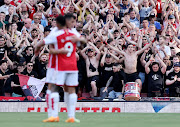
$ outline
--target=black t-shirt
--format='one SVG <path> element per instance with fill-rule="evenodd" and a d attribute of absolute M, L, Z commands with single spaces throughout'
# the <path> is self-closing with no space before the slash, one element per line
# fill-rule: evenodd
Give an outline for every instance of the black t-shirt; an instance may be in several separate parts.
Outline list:
<path fill-rule="evenodd" d="M 147 73 L 148 79 L 148 92 L 157 91 L 159 91 L 163 89 L 164 77 L 163 73 L 162 73 L 160 68 L 157 72 L 155 72 L 151 69 L 149 73 L 148 75 Z"/>
<path fill-rule="evenodd" d="M 21 31 L 24 25 L 23 22 L 18 22 L 17 25 L 18 26 L 17 30 L 20 31 Z"/>
<path fill-rule="evenodd" d="M 9 21 L 10 15 L 6 15 L 5 20 L 5 21 Z"/>
<path fill-rule="evenodd" d="M 44 79 L 42 78 L 46 77 L 46 73 L 47 69 L 46 67 L 47 63 L 44 63 L 40 62 L 38 58 L 35 59 L 34 69 L 37 73 L 38 74 L 38 78 L 40 79 Z"/>
<path fill-rule="evenodd" d="M 140 59 L 143 54 L 144 53 L 140 54 L 138 57 L 137 64 L 137 71 L 140 72 L 144 72 L 145 74 L 145 69 L 142 65 Z M 147 62 L 148 62 L 152 54 L 152 51 L 150 49 L 148 53 L 146 53 L 144 61 L 145 60 Z"/>
<path fill-rule="evenodd" d="M 117 92 L 122 92 L 122 86 L 123 88 L 122 80 L 124 80 L 124 75 L 123 77 L 122 71 L 118 72 L 115 72 L 113 75 L 113 79 L 111 83 L 112 86 L 114 91 Z"/>
<path fill-rule="evenodd" d="M 2 47 L 0 47 L 0 59 L 1 61 L 4 56 L 6 50 L 7 51 L 8 51 L 8 47 L 6 45 Z"/>
<path fill-rule="evenodd" d="M 113 63 L 109 64 L 107 64 L 105 63 L 103 67 L 101 69 L 101 76 L 100 74 L 101 78 L 100 76 L 101 80 L 101 87 L 105 87 L 107 82 L 112 75 L 113 75 L 113 71 L 112 66 L 113 68 Z"/>
<path fill-rule="evenodd" d="M 0 96 L 4 96 L 4 89 L 5 79 L 1 79 L 0 82 Z M 2 76 L 10 74 L 9 73 L 7 70 L 4 74 L 1 70 L 0 68 L 0 73 Z"/>
<path fill-rule="evenodd" d="M 167 79 L 172 80 L 174 80 L 174 76 L 177 75 L 177 78 L 180 78 L 180 71 L 179 73 L 175 73 L 174 71 L 170 73 L 169 74 L 167 77 Z M 169 88 L 172 89 L 170 91 L 174 89 L 176 89 L 174 88 L 180 86 L 180 82 L 178 81 L 176 81 L 172 84 L 171 84 Z"/>
<path fill-rule="evenodd" d="M 25 52 L 22 54 L 25 59 L 26 63 L 30 62 L 33 56 L 33 55 L 28 56 Z"/>
<path fill-rule="evenodd" d="M 26 68 L 23 72 L 24 75 L 27 75 L 33 77 L 38 78 L 38 76 L 36 72 L 32 70 L 29 74 L 27 71 L 27 70 Z"/>

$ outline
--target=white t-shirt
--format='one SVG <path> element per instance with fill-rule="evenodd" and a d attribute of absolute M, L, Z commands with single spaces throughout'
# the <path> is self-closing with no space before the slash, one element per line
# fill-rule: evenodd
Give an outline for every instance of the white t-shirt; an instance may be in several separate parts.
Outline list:
<path fill-rule="evenodd" d="M 171 56 L 171 51 L 169 46 L 164 45 L 164 49 L 167 55 L 170 56 Z M 164 52 L 158 49 L 160 49 L 160 46 L 158 45 L 156 46 L 160 53 L 162 58 L 166 57 L 165 56 Z"/>

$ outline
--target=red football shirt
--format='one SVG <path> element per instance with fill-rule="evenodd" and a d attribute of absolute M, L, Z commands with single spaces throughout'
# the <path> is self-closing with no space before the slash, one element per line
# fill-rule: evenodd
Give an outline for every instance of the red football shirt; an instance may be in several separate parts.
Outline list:
<path fill-rule="evenodd" d="M 44 40 L 45 44 L 54 44 L 55 49 L 59 49 L 64 48 L 69 51 L 67 54 L 60 54 L 56 55 L 55 62 L 55 67 L 57 71 L 64 71 L 71 72 L 78 71 L 77 67 L 76 54 L 76 43 L 72 42 L 71 40 L 71 36 L 77 35 L 75 36 L 80 37 L 80 35 L 75 29 L 69 30 L 58 30 L 58 29 L 56 26 Z M 52 64 L 53 64 L 53 60 L 49 62 Z"/>

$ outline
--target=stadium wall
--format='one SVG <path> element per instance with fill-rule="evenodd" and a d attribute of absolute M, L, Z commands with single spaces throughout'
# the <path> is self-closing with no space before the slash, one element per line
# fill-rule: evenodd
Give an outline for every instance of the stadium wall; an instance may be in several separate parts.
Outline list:
<path fill-rule="evenodd" d="M 180 113 L 180 102 L 78 102 L 76 106 L 76 112 L 106 112 L 133 113 Z M 47 112 L 46 102 L 0 102 L 0 112 Z M 64 102 L 60 102 L 59 105 L 59 112 L 67 112 L 66 107 Z"/>

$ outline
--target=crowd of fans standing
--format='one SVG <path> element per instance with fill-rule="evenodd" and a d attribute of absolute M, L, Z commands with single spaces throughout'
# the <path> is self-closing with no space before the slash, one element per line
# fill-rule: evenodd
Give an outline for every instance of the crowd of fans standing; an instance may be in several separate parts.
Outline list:
<path fill-rule="evenodd" d="M 56 25 L 56 17 L 61 14 L 72 13 L 76 17 L 76 21 L 75 27 L 78 32 L 87 39 L 88 43 L 77 48 L 77 60 L 79 72 L 79 86 L 76 90 L 80 98 L 84 92 L 89 93 L 91 97 L 99 96 L 103 98 L 107 97 L 114 98 L 122 98 L 124 89 L 123 85 L 128 82 L 135 82 L 139 83 L 142 93 L 147 93 L 148 97 L 163 96 L 177 97 L 180 93 L 180 46 L 180 27 L 179 23 L 180 9 L 180 4 L 179 0 L 171 1 L 173 0 L 110 0 L 0 0 L 0 96 L 11 96 L 24 95 L 21 89 L 17 73 L 26 75 L 41 79 L 45 77 L 47 68 L 49 52 L 49 47 L 44 45 L 38 57 L 34 55 L 34 48 L 37 43 L 45 38 Z M 46 85 L 41 95 L 43 98 L 46 89 Z"/>

